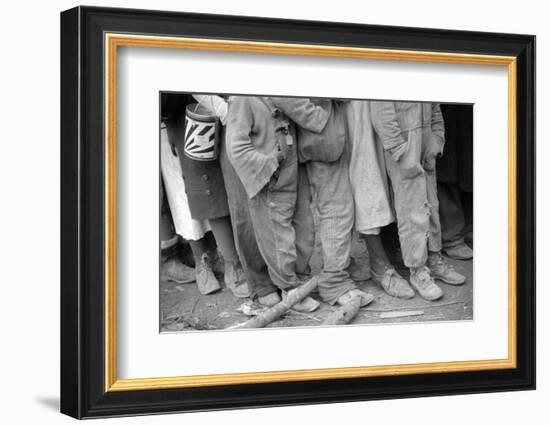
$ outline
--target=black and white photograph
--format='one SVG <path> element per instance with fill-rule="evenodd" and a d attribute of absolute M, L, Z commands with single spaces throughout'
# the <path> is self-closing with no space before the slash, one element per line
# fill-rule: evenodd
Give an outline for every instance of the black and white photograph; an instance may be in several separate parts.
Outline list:
<path fill-rule="evenodd" d="M 473 175 L 473 126 L 475 105 L 455 103 L 223 94 L 162 91 L 160 95 L 160 177 L 160 274 L 159 278 L 160 332 L 171 332 L 349 325 L 380 325 L 400 322 L 473 321 L 474 304 Z"/>

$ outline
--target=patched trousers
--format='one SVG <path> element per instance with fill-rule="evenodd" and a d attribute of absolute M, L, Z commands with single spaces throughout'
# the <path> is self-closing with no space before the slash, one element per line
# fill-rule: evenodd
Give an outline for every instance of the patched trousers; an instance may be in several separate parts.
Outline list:
<path fill-rule="evenodd" d="M 257 243 L 249 210 L 248 203 L 248 197 L 244 188 L 237 174 L 229 160 L 224 143 L 221 146 L 220 159 L 227 195 L 229 208 L 235 241 L 235 245 L 243 268 L 247 275 L 249 281 L 252 294 L 252 298 L 265 296 L 277 290 L 271 281 L 266 264 L 261 254 Z"/>
<path fill-rule="evenodd" d="M 430 143 L 437 143 L 430 130 L 420 128 L 414 130 L 410 130 L 408 134 L 407 149 L 397 163 L 388 152 L 385 153 L 387 173 L 390 179 L 394 195 L 394 205 L 397 217 L 399 236 L 404 264 L 408 267 L 419 267 L 426 264 L 428 251 L 437 252 L 441 250 L 441 231 L 435 169 L 435 158 L 429 158 L 426 154 Z M 403 172 L 401 164 L 410 160 L 416 163 L 418 171 L 411 175 Z"/>
<path fill-rule="evenodd" d="M 289 161 L 285 161 L 268 184 L 253 198 L 249 200 L 249 208 L 258 247 L 267 266 L 271 280 L 280 289 L 287 290 L 297 287 L 302 283 L 297 274 L 309 274 L 309 262 L 314 248 L 314 234 L 313 219 L 309 201 L 310 197 L 307 176 L 293 155 Z"/>

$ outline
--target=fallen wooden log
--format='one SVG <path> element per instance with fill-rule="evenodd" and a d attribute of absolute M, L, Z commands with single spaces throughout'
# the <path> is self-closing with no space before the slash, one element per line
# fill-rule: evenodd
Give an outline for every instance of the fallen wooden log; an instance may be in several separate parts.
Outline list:
<path fill-rule="evenodd" d="M 323 326 L 332 325 L 341 325 L 349 323 L 359 312 L 361 299 L 358 295 L 344 305 L 340 307 L 336 310 L 328 314 L 326 318 L 322 324 Z"/>
<path fill-rule="evenodd" d="M 304 284 L 288 292 L 286 296 L 281 302 L 261 313 L 255 316 L 246 322 L 233 327 L 233 329 L 262 328 L 276 320 L 282 316 L 296 304 L 308 296 L 317 286 L 318 282 L 318 278 L 315 276 Z"/>

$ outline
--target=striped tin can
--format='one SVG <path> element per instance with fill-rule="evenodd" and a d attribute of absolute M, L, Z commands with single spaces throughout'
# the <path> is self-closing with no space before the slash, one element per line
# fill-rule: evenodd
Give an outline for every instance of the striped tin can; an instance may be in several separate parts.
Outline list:
<path fill-rule="evenodd" d="M 199 104 L 194 103 L 186 106 L 185 118 L 184 154 L 189 158 L 200 161 L 212 161 L 217 159 L 219 151 L 220 123 L 217 117 L 210 112 L 211 111 Z"/>

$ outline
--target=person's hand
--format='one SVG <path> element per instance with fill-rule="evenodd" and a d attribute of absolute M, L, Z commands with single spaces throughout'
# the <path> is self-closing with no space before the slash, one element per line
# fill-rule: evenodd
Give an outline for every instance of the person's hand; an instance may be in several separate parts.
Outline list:
<path fill-rule="evenodd" d="M 393 158 L 398 164 L 402 174 L 406 178 L 413 178 L 419 175 L 424 171 L 420 164 L 418 148 L 417 144 L 406 142 L 394 147 L 390 152 Z"/>
<path fill-rule="evenodd" d="M 428 145 L 425 152 L 424 157 L 423 166 L 426 171 L 435 171 L 436 163 L 436 158 L 442 153 L 441 148 L 442 144 L 438 136 L 435 135 L 431 135 L 430 143 Z"/>
<path fill-rule="evenodd" d="M 269 154 L 268 155 L 272 157 L 274 157 L 277 161 L 279 165 L 284 159 L 285 158 L 283 153 L 276 148 Z"/>
<path fill-rule="evenodd" d="M 407 155 L 402 155 L 398 163 L 402 173 L 405 178 L 413 178 L 418 176 L 423 173 L 423 169 L 419 162 L 417 158 Z"/>

